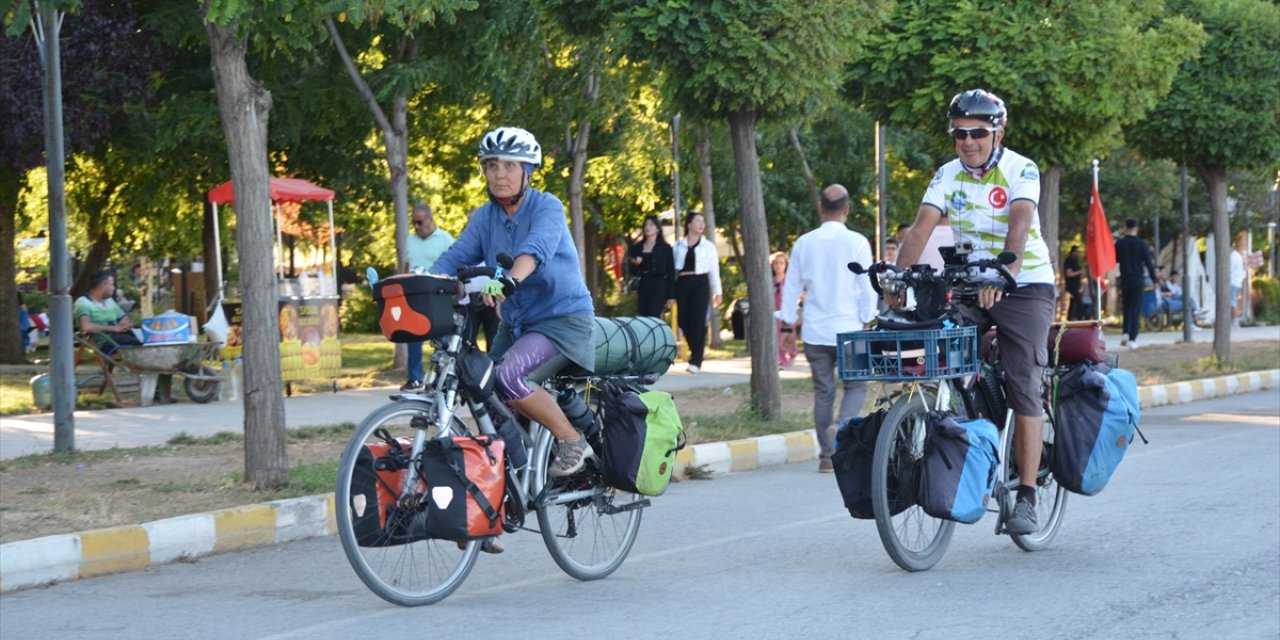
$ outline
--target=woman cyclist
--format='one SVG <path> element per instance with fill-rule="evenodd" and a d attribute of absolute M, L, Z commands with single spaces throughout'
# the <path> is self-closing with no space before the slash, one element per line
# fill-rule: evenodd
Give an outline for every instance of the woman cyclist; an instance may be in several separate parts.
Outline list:
<path fill-rule="evenodd" d="M 471 211 L 467 225 L 452 246 L 432 265 L 431 273 L 452 274 L 462 267 L 479 263 L 498 264 L 497 257 L 502 252 L 514 257 L 514 264 L 506 274 L 507 283 L 493 278 L 482 291 L 485 305 L 498 307 L 501 323 L 490 354 L 495 361 L 495 388 L 500 398 L 523 415 L 545 426 L 556 437 L 549 476 L 566 476 L 578 471 L 594 453 L 583 435 L 572 426 L 554 397 L 540 385 L 571 362 L 589 371 L 594 367 L 594 329 L 592 300 L 579 269 L 579 258 L 567 225 L 564 206 L 555 196 L 530 188 L 531 174 L 542 163 L 542 150 L 533 135 L 518 127 L 500 127 L 484 135 L 477 154 L 487 183 L 489 202 Z"/>

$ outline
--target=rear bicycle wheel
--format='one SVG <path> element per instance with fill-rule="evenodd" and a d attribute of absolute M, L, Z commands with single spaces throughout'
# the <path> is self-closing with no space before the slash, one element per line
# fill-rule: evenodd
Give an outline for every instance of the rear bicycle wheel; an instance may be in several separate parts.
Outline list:
<path fill-rule="evenodd" d="M 397 540 L 382 539 L 362 546 L 358 541 L 354 521 L 376 505 L 369 505 L 367 496 L 352 488 L 360 452 L 367 445 L 385 442 L 374 432 L 383 428 L 394 438 L 416 439 L 423 420 L 430 426 L 426 436 L 433 437 L 438 434 L 434 403 L 424 398 L 391 403 L 374 411 L 356 427 L 340 460 L 335 493 L 335 506 L 337 529 L 345 555 L 358 576 L 367 587 L 381 598 L 400 606 L 420 606 L 434 603 L 448 596 L 462 584 L 474 565 L 481 546 L 479 541 L 469 541 L 462 550 L 451 540 L 423 539 L 402 543 Z M 455 417 L 450 429 L 456 436 L 466 432 L 466 426 Z M 398 527 L 396 522 L 387 522 L 386 530 L 407 530 L 407 525 Z"/>
<path fill-rule="evenodd" d="M 1036 483 L 1036 520 L 1040 527 L 1037 533 L 1010 536 L 1015 544 L 1024 551 L 1033 552 L 1046 548 L 1055 536 L 1062 522 L 1068 495 L 1068 491 L 1057 483 L 1049 467 L 1049 461 L 1054 441 L 1054 431 L 1051 412 L 1046 409 L 1043 429 L 1043 445 Z M 1001 505 L 1002 522 L 1012 511 L 1020 478 L 1014 456 L 1015 449 L 1016 428 L 1010 427 L 1009 437 L 1005 437 L 1001 458 L 1003 462 L 999 476 L 1000 485 L 1006 488 Z"/>
<path fill-rule="evenodd" d="M 586 581 L 604 578 L 613 573 L 627 557 L 636 539 L 644 507 L 650 503 L 644 496 L 619 491 L 606 486 L 600 470 L 598 457 L 589 458 L 580 472 L 564 477 L 552 477 L 547 474 L 554 436 L 540 426 L 531 458 L 532 487 L 540 530 L 550 555 L 563 571 L 576 579 Z"/>
<path fill-rule="evenodd" d="M 914 500 L 916 465 L 922 460 L 928 410 L 935 405 L 935 395 L 930 391 L 919 389 L 915 394 L 903 394 L 891 407 L 885 418 L 878 436 L 872 464 L 872 502 L 878 531 L 884 548 L 894 562 L 903 569 L 912 572 L 928 570 L 936 564 L 945 553 L 954 531 L 955 522 L 930 516 Z"/>

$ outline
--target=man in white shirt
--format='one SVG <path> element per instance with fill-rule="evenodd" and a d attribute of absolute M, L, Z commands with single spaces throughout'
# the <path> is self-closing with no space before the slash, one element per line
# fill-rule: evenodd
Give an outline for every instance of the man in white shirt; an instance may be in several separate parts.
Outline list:
<path fill-rule="evenodd" d="M 820 451 L 819 472 L 828 473 L 833 470 L 831 459 L 834 447 L 827 429 L 833 424 L 833 407 L 836 393 L 837 333 L 860 330 L 876 316 L 878 299 L 866 275 L 855 275 L 846 267 L 851 261 L 870 266 L 873 260 L 870 244 L 864 236 L 846 227 L 850 201 L 848 191 L 838 183 L 825 188 L 821 198 L 820 227 L 797 238 L 790 255 L 790 264 L 784 283 L 780 308 L 774 314 L 789 329 L 797 320 L 799 298 L 804 293 L 804 320 L 800 328 L 806 357 L 811 367 L 814 390 L 814 424 Z M 839 417 L 842 422 L 854 417 L 861 408 L 866 390 L 865 382 L 845 382 Z"/>

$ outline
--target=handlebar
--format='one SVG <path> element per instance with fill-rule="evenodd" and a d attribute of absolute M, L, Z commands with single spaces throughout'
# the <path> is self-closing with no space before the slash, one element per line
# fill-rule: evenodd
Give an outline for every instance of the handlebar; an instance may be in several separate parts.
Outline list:
<path fill-rule="evenodd" d="M 895 265 L 881 261 L 873 264 L 867 269 L 857 262 L 850 262 L 847 266 L 852 273 L 868 275 L 873 289 L 882 298 L 884 294 L 880 281 L 880 274 L 888 272 L 894 275 L 887 276 L 887 280 L 902 282 L 907 284 L 943 281 L 948 288 L 954 288 L 971 283 L 970 279 L 974 271 L 981 273 L 993 268 L 1004 281 L 1003 291 L 1006 295 L 1012 293 L 1017 287 L 1016 279 L 1006 266 L 1017 260 L 1017 256 L 1011 252 L 1006 251 L 1001 253 L 994 259 L 982 259 L 969 261 L 959 265 L 947 265 L 940 275 L 929 265 L 915 265 L 904 271 Z"/>
<path fill-rule="evenodd" d="M 457 279 L 461 281 L 466 282 L 478 277 L 485 277 L 498 279 L 504 277 L 507 271 L 514 266 L 514 259 L 508 254 L 504 252 L 496 256 L 498 266 L 466 266 L 458 268 L 456 275 Z"/>

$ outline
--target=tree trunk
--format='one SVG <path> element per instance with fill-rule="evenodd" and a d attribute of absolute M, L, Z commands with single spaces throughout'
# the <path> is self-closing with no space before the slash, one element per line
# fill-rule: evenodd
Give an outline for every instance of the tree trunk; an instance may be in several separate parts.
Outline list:
<path fill-rule="evenodd" d="M 1039 211 L 1042 236 L 1048 246 L 1050 264 L 1054 265 L 1055 273 L 1058 269 L 1060 252 L 1059 239 L 1060 186 L 1062 169 L 1061 165 L 1053 165 L 1046 168 L 1041 177 L 1041 189 Z"/>
<path fill-rule="evenodd" d="M 591 130 L 590 115 L 598 99 L 600 84 L 598 71 L 593 68 L 586 72 L 586 84 L 584 88 L 585 109 L 576 134 L 572 138 L 570 153 L 572 162 L 569 189 L 570 224 L 575 246 L 579 254 L 580 270 L 588 280 L 592 279 L 588 273 L 589 255 L 586 250 L 584 232 L 583 189 L 588 158 L 588 147 Z"/>
<path fill-rule="evenodd" d="M 777 363 L 771 270 L 768 263 L 769 245 L 755 137 L 756 111 L 736 111 L 729 114 L 744 249 L 745 278 L 748 286 L 748 299 L 752 301 L 749 312 L 750 325 L 748 338 L 753 346 L 751 352 L 752 369 L 750 386 L 753 407 L 763 419 L 770 420 L 781 416 L 781 392 Z"/>
<path fill-rule="evenodd" d="M 103 269 L 110 255 L 110 251 L 112 247 L 112 240 L 100 221 L 90 222 L 90 247 L 83 260 L 79 275 L 74 280 L 70 290 L 70 294 L 73 301 L 87 294 L 89 289 L 89 281 L 93 273 Z M 115 274 L 117 281 L 126 274 Z M 77 327 L 79 323 L 74 323 Z"/>
<path fill-rule="evenodd" d="M 407 97 L 402 92 L 393 97 L 391 119 L 387 117 L 371 88 L 357 69 L 340 36 L 332 19 L 325 19 L 325 26 L 344 66 L 360 94 L 365 101 L 384 137 L 385 153 L 388 164 L 394 213 L 394 226 L 396 253 L 395 272 L 399 272 L 406 262 L 409 211 L 407 177 Z M 418 53 L 418 40 L 408 33 L 403 33 L 400 38 L 398 51 L 405 52 L 395 62 L 401 63 L 413 60 Z M 407 367 L 407 352 L 404 344 L 397 344 L 394 351 L 393 366 L 398 369 Z"/>
<path fill-rule="evenodd" d="M 406 264 L 409 212 L 407 174 L 407 98 L 399 94 L 393 99 L 392 116 L 392 129 L 383 131 L 391 180 L 390 184 L 394 207 L 394 221 L 397 261 L 398 267 Z M 398 369 L 407 368 L 407 348 L 402 344 L 397 344 L 394 351 L 393 366 Z"/>
<path fill-rule="evenodd" d="M 1225 167 L 1197 166 L 1195 170 L 1205 184 L 1210 200 L 1215 257 L 1214 286 L 1215 297 L 1213 350 L 1215 358 L 1222 364 L 1230 360 L 1230 341 L 1232 325 L 1230 291 L 1230 266 L 1231 236 L 1229 214 L 1227 208 L 1227 172 Z"/>
<path fill-rule="evenodd" d="M 215 241 L 214 227 L 216 223 L 213 213 L 213 206 L 203 194 L 199 194 L 203 203 L 202 230 L 202 257 L 205 267 L 204 280 L 206 295 L 206 304 L 213 302 L 218 295 L 221 282 L 221 275 L 218 271 L 220 265 L 224 265 L 217 254 L 220 248 Z"/>
<path fill-rule="evenodd" d="M 711 143 L 709 137 L 708 127 L 704 124 L 699 127 L 702 136 L 696 146 L 699 170 L 700 194 L 706 226 L 705 235 L 714 242 L 716 238 L 716 234 L 714 199 L 714 188 L 711 161 Z M 710 321 L 711 326 L 710 337 L 710 347 L 718 349 L 723 347 L 720 329 L 721 323 L 721 308 L 717 306 L 712 306 Z M 722 299 L 722 304 L 731 301 Z"/>
<path fill-rule="evenodd" d="M 226 139 L 237 214 L 236 238 L 239 256 L 243 319 L 245 478 L 256 490 L 280 487 L 288 481 L 285 416 L 281 367 L 277 285 L 272 253 L 273 229 L 268 181 L 267 130 L 272 95 L 248 74 L 245 56 L 245 42 L 237 33 L 237 25 L 220 26 L 206 22 L 219 109 Z"/>
<path fill-rule="evenodd" d="M 17 285 L 16 254 L 15 246 L 17 202 L 24 178 L 16 172 L 0 171 L 0 309 L 7 310 L 0 314 L 0 363 L 16 364 L 25 362 L 19 321 L 16 307 L 11 311 L 10 303 L 16 305 L 20 295 Z"/>
<path fill-rule="evenodd" d="M 792 146 L 799 156 L 801 163 L 802 174 L 808 188 L 813 203 L 815 207 L 815 212 L 821 214 L 821 205 L 820 194 L 816 182 L 806 158 L 801 144 L 798 138 L 798 126 L 790 128 L 788 135 Z"/>
<path fill-rule="evenodd" d="M 569 193 L 569 203 L 570 225 L 574 243 L 579 255 L 580 271 L 587 278 L 589 262 L 586 250 L 584 226 L 583 193 L 587 163 L 587 146 L 589 141 L 591 126 L 591 122 L 582 122 L 574 138 L 571 151 L 571 173 L 568 187 Z"/>

